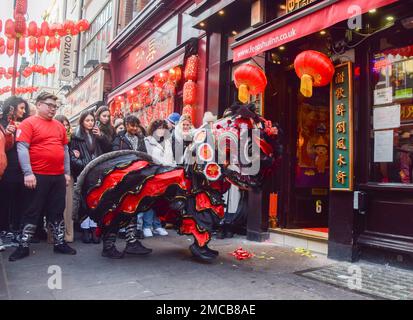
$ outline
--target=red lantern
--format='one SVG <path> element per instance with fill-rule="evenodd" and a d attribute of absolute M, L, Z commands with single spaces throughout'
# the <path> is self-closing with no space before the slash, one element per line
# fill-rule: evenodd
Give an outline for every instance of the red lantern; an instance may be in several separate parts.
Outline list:
<path fill-rule="evenodd" d="M 35 37 L 37 34 L 38 27 L 36 22 L 35 21 L 31 21 L 28 26 L 28 36 Z"/>
<path fill-rule="evenodd" d="M 10 57 L 12 57 L 14 54 L 14 50 L 11 50 L 7 49 L 6 54 Z"/>
<path fill-rule="evenodd" d="M 183 109 L 182 113 L 183 115 L 187 115 L 191 116 L 191 119 L 193 114 L 193 109 L 191 105 L 186 105 Z"/>
<path fill-rule="evenodd" d="M 184 105 L 193 105 L 196 103 L 196 99 L 197 87 L 195 82 L 191 81 L 187 81 L 184 85 L 183 92 L 183 99 Z"/>
<path fill-rule="evenodd" d="M 90 26 L 89 22 L 85 19 L 80 20 L 77 24 L 77 26 L 80 32 L 84 32 L 88 30 Z"/>
<path fill-rule="evenodd" d="M 6 49 L 7 48 L 3 45 L 4 46 L 0 46 L 0 55 L 3 55 L 5 53 Z"/>
<path fill-rule="evenodd" d="M 0 47 L 3 46 L 5 46 L 5 42 L 4 38 L 0 37 Z"/>
<path fill-rule="evenodd" d="M 77 28 L 79 27 L 75 25 L 73 28 L 72 32 L 72 36 L 75 36 L 79 34 L 80 32 L 79 28 Z"/>
<path fill-rule="evenodd" d="M 23 37 L 19 39 L 19 53 L 20 55 L 24 55 L 26 51 L 26 38 Z"/>
<path fill-rule="evenodd" d="M 234 78 L 236 87 L 240 90 L 238 95 L 240 102 L 247 103 L 249 99 L 249 95 L 255 95 L 264 92 L 265 88 L 267 84 L 267 79 L 262 69 L 250 64 L 244 64 L 237 68 L 234 73 Z"/>
<path fill-rule="evenodd" d="M 6 73 L 6 69 L 4 67 L 0 67 L 0 75 L 4 75 Z"/>
<path fill-rule="evenodd" d="M 49 37 L 48 41 L 47 39 L 46 48 L 48 52 L 51 52 L 55 47 L 56 42 L 55 39 L 57 38 L 53 37 Z"/>
<path fill-rule="evenodd" d="M 17 35 L 17 37 L 21 37 L 25 34 L 27 26 L 26 24 L 26 20 L 23 14 L 17 14 L 15 18 L 15 31 Z"/>
<path fill-rule="evenodd" d="M 18 14 L 26 15 L 25 14 L 27 13 L 27 9 L 28 5 L 27 4 L 27 0 L 16 0 L 15 8 L 15 12 Z"/>
<path fill-rule="evenodd" d="M 13 38 L 9 38 L 7 41 L 7 50 L 14 51 L 15 47 L 15 39 Z"/>
<path fill-rule="evenodd" d="M 33 54 L 35 53 L 36 49 L 37 42 L 35 37 L 30 37 L 29 40 L 28 45 L 30 53 Z"/>
<path fill-rule="evenodd" d="M 44 51 L 45 46 L 46 42 L 46 40 L 44 36 L 42 36 L 38 38 L 37 43 L 37 50 L 39 53 L 43 53 Z"/>
<path fill-rule="evenodd" d="M 73 21 L 69 20 L 64 23 L 64 28 L 66 35 L 71 35 L 73 34 L 73 30 L 75 26 L 75 23 Z"/>
<path fill-rule="evenodd" d="M 182 78 L 182 71 L 180 67 L 178 66 L 179 67 L 171 68 L 169 71 L 169 80 L 175 83 L 179 82 Z"/>
<path fill-rule="evenodd" d="M 61 42 L 60 38 L 56 38 L 56 42 L 55 47 L 57 50 L 60 50 Z"/>
<path fill-rule="evenodd" d="M 195 55 L 192 56 L 187 59 L 187 60 L 184 73 L 185 80 L 189 80 L 196 81 L 198 76 L 198 72 L 199 60 L 197 56 Z"/>
<path fill-rule="evenodd" d="M 56 70 L 55 66 L 51 66 L 53 67 L 50 67 L 47 69 L 48 73 L 54 74 L 56 71 Z"/>
<path fill-rule="evenodd" d="M 313 90 L 313 86 L 317 87 L 324 86 L 330 83 L 334 74 L 335 70 L 334 66 L 330 59 L 324 54 L 317 51 L 309 50 L 301 53 L 296 57 L 294 64 L 295 70 L 297 75 L 301 80 L 301 85 L 300 92 L 306 97 L 311 97 Z"/>
<path fill-rule="evenodd" d="M 44 36 L 48 36 L 49 34 L 49 25 L 47 21 L 43 21 L 41 25 L 41 35 Z"/>
<path fill-rule="evenodd" d="M 5 35 L 9 38 L 14 38 L 15 36 L 15 24 L 13 20 L 9 19 L 8 19 L 5 24 Z"/>
<path fill-rule="evenodd" d="M 60 23 L 56 23 L 56 31 L 59 36 L 62 37 L 66 35 L 65 32 L 64 24 Z"/>

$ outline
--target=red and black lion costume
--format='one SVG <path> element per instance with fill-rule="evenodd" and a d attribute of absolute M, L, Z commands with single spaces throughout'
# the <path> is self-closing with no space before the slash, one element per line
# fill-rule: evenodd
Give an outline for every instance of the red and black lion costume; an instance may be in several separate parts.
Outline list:
<path fill-rule="evenodd" d="M 273 146 L 276 132 L 269 122 L 257 115 L 254 104 L 246 105 L 236 104 L 227 110 L 223 119 L 217 120 L 212 129 L 200 128 L 194 136 L 194 143 L 186 150 L 183 166 L 169 167 L 155 164 L 149 155 L 132 151 L 119 151 L 106 154 L 92 161 L 79 176 L 75 191 L 75 195 L 83 212 L 96 221 L 105 242 L 105 237 L 116 234 L 120 228 L 126 226 L 136 214 L 154 208 L 160 218 L 173 219 L 179 233 L 194 236 L 194 243 L 189 247 L 193 255 L 204 260 L 212 260 L 218 255 L 217 251 L 210 249 L 207 245 L 211 239 L 211 231 L 224 217 L 224 208 L 223 195 L 229 188 L 231 183 L 242 189 L 259 188 L 264 178 L 273 166 L 276 157 Z M 259 165 L 259 170 L 252 174 L 248 174 L 252 161 Z"/>

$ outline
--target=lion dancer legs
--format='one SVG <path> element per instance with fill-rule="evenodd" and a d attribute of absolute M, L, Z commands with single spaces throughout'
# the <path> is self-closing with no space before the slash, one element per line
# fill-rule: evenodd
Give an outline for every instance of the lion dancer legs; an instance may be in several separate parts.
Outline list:
<path fill-rule="evenodd" d="M 194 237 L 194 243 L 190 247 L 190 251 L 195 257 L 205 261 L 210 261 L 216 259 L 220 253 L 218 251 L 210 249 L 207 245 L 211 238 L 211 233 L 207 230 L 198 225 L 193 217 L 185 217 L 185 215 L 182 219 L 181 224 L 179 231 L 180 234 L 191 235 Z"/>
<path fill-rule="evenodd" d="M 137 234 L 137 216 L 135 215 L 130 220 L 126 228 L 126 246 L 123 252 L 118 251 L 115 244 L 119 228 L 119 224 L 112 222 L 111 225 L 103 230 L 103 247 L 102 256 L 114 259 L 119 259 L 123 258 L 124 254 L 141 255 L 146 255 L 152 252 L 152 249 L 144 247 L 138 239 Z"/>

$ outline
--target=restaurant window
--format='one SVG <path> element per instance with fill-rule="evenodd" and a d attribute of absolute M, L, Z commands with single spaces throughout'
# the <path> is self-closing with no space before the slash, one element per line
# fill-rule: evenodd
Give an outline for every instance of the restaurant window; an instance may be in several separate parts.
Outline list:
<path fill-rule="evenodd" d="M 83 73 L 86 74 L 94 68 L 84 68 L 87 63 L 92 60 L 98 61 L 100 63 L 106 59 L 108 54 L 106 49 L 108 45 L 112 39 L 111 32 L 112 34 L 112 25 L 113 21 L 112 16 L 113 5 L 113 1 L 109 1 L 106 5 L 91 24 L 89 29 L 82 38 L 83 59 Z"/>
<path fill-rule="evenodd" d="M 392 183 L 409 184 L 413 183 L 413 43 L 407 45 L 399 46 L 379 51 L 373 56 L 371 69 L 373 98 L 371 134 L 370 133 L 372 166 L 371 177 L 372 181 L 382 183 Z"/>

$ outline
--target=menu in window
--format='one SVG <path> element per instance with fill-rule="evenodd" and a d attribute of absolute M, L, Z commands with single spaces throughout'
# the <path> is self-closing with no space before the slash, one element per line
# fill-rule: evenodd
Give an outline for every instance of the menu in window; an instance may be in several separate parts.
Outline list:
<path fill-rule="evenodd" d="M 401 105 L 392 105 L 394 106 L 382 107 L 374 107 L 373 114 L 373 122 L 374 130 L 390 129 L 395 128 L 400 128 L 400 121 L 401 111 L 400 113 Z"/>
<path fill-rule="evenodd" d="M 393 102 L 393 88 L 391 87 L 386 88 L 378 89 L 374 90 L 374 105 L 376 105 L 389 104 Z"/>
<path fill-rule="evenodd" d="M 387 130 L 383 131 L 374 131 L 374 162 L 378 163 L 387 162 L 393 162 L 393 130 Z"/>

